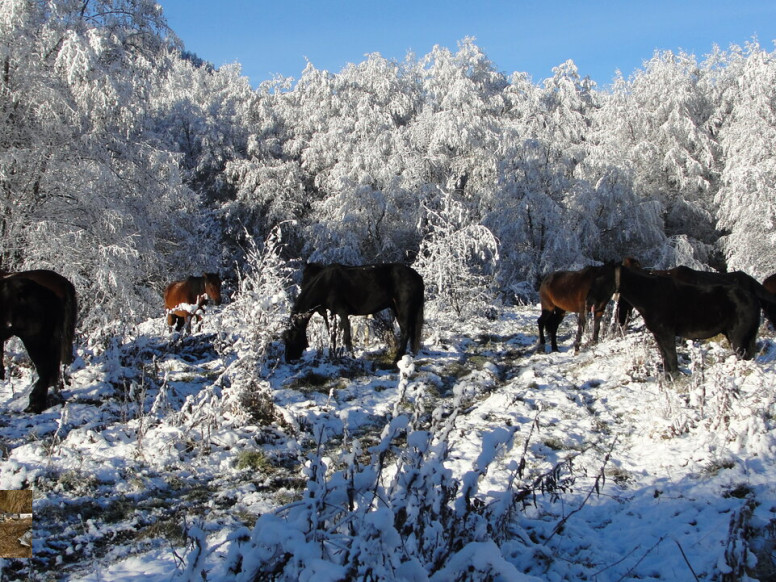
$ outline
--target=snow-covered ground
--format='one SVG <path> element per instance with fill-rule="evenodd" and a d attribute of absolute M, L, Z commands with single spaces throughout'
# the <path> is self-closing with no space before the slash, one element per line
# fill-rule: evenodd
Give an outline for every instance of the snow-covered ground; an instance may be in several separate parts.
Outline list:
<path fill-rule="evenodd" d="M 297 365 L 283 363 L 279 341 L 257 357 L 241 331 L 216 330 L 217 317 L 192 337 L 170 338 L 160 318 L 97 345 L 81 345 L 60 405 L 38 415 L 23 414 L 33 374 L 20 343 L 7 343 L 8 378 L 0 387 L 0 489 L 34 488 L 33 561 L 0 560 L 0 579 L 117 580 L 252 579 L 262 560 L 278 565 L 277 548 L 294 555 L 281 570 L 317 580 L 336 579 L 348 568 L 328 545 L 378 539 L 385 549 L 363 547 L 357 555 L 385 557 L 379 564 L 366 565 L 376 579 L 678 580 L 775 579 L 773 545 L 776 520 L 776 444 L 772 428 L 776 410 L 776 344 L 771 331 L 762 328 L 755 361 L 737 361 L 722 338 L 707 342 L 679 342 L 680 362 L 686 375 L 673 383 L 661 380 L 655 342 L 638 321 L 623 335 L 610 331 L 599 344 L 574 355 L 570 346 L 577 319 L 571 314 L 561 326 L 560 353 L 536 353 L 538 306 L 507 308 L 498 319 L 447 323 L 428 317 L 422 354 L 396 368 L 384 357 L 382 343 L 357 338 L 357 357 L 331 358 L 325 349 L 310 349 Z M 390 500 L 418 449 L 427 451 L 412 478 L 459 486 L 449 500 L 454 516 L 433 523 L 479 524 L 481 531 L 455 532 L 463 547 L 447 549 L 445 564 L 417 563 L 405 557 L 422 557 L 419 514 Z M 303 536 L 315 492 L 327 494 L 327 512 L 334 503 L 339 480 L 366 478 L 375 473 L 375 503 L 360 514 L 359 528 L 347 529 L 348 500 L 344 498 L 336 527 L 327 522 L 314 540 Z M 365 509 L 362 496 L 350 501 L 354 515 Z M 399 541 L 379 537 L 388 529 L 402 534 Z M 378 533 L 370 539 L 363 524 L 373 524 Z M 390 560 L 403 555 L 401 568 Z"/>

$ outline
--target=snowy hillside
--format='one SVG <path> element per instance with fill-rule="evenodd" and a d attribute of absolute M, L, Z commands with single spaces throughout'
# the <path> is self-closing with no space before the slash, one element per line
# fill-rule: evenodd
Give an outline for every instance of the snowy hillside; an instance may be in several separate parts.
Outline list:
<path fill-rule="evenodd" d="M 685 376 L 673 384 L 659 381 L 657 350 L 638 320 L 623 338 L 610 331 L 601 343 L 574 356 L 570 346 L 575 317 L 563 321 L 561 353 L 535 353 L 537 306 L 509 308 L 496 320 L 470 320 L 464 324 L 427 318 L 424 351 L 414 360 L 404 359 L 401 373 L 385 359 L 383 343 L 358 335 L 356 357 L 330 358 L 324 346 L 322 322 L 311 327 L 314 346 L 296 366 L 283 363 L 278 342 L 271 344 L 261 366 L 245 329 L 217 329 L 230 321 L 228 305 L 210 316 L 201 332 L 186 338 L 170 338 L 160 317 L 127 332 L 120 341 L 82 347 L 63 396 L 66 402 L 39 415 L 23 414 L 32 373 L 22 348 L 9 342 L 11 377 L 0 385 L 0 489 L 35 488 L 33 561 L 0 561 L 0 579 L 90 580 L 249 579 L 260 569 L 281 579 L 335 580 L 350 575 L 372 579 L 681 580 L 741 579 L 744 567 L 751 578 L 773 579 L 772 534 L 776 508 L 773 420 L 776 347 L 771 331 L 762 330 L 757 361 L 739 361 L 717 341 L 679 345 Z"/>
<path fill-rule="evenodd" d="M 517 580 L 776 580 L 773 552 L 776 512 L 773 432 L 775 332 L 762 329 L 755 361 L 737 361 L 722 339 L 680 345 L 681 379 L 665 382 L 653 339 L 637 322 L 624 336 L 609 330 L 600 344 L 575 355 L 569 348 L 575 319 L 565 319 L 561 353 L 537 353 L 536 290 L 546 274 L 633 257 L 649 268 L 689 267 L 726 272 L 741 269 L 760 280 L 776 272 L 776 53 L 753 42 L 717 48 L 704 57 L 662 49 L 601 89 L 569 59 L 538 85 L 520 71 L 505 74 L 471 38 L 397 62 L 373 53 L 335 73 L 308 64 L 297 79 L 279 77 L 253 88 L 236 63 L 216 68 L 182 46 L 154 0 L 4 1 L 0 7 L 0 270 L 52 269 L 72 282 L 78 297 L 77 354 L 58 404 L 37 415 L 24 414 L 35 373 L 18 339 L 7 342 L 0 393 L 0 488 L 35 491 L 33 560 L 0 560 L 0 582 L 15 580 Z M 391 262 L 410 264 L 425 280 L 424 351 L 394 367 L 374 323 L 358 322 L 355 357 L 330 354 L 321 321 L 309 328 L 312 348 L 294 366 L 284 362 L 281 341 L 303 264 L 313 262 L 358 265 Z M 203 328 L 190 337 L 170 336 L 162 320 L 162 293 L 171 281 L 217 271 L 230 301 L 207 313 Z"/>

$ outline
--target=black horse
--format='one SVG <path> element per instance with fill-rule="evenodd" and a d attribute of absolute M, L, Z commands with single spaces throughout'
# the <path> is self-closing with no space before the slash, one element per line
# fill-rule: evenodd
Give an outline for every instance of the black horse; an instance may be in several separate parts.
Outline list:
<path fill-rule="evenodd" d="M 737 286 L 755 296 L 763 312 L 772 325 L 776 326 L 776 297 L 765 286 L 743 271 L 736 271 L 725 273 L 706 271 L 698 271 L 686 266 L 678 266 L 671 269 L 645 271 L 657 276 L 669 277 L 679 282 L 689 284 L 717 284 Z M 620 326 L 624 326 L 630 318 L 632 307 L 628 301 L 621 298 L 619 303 L 617 316 Z"/>
<path fill-rule="evenodd" d="M 20 337 L 35 367 L 38 378 L 29 397 L 28 411 L 39 413 L 47 408 L 48 387 L 56 385 L 59 379 L 60 370 L 69 336 L 66 318 L 66 309 L 63 301 L 54 291 L 30 279 L 21 277 L 2 277 L 0 281 L 0 341 L 4 342 L 12 336 Z"/>
<path fill-rule="evenodd" d="M 760 304 L 755 294 L 737 284 L 708 282 L 686 283 L 674 277 L 654 274 L 644 271 L 619 265 L 610 267 L 606 279 L 607 288 L 612 281 L 621 297 L 636 308 L 643 317 L 646 327 L 653 333 L 663 360 L 665 373 L 674 374 L 679 370 L 676 349 L 676 336 L 690 339 L 706 339 L 721 333 L 725 335 L 736 354 L 745 359 L 754 357 L 756 336 L 760 321 Z"/>
<path fill-rule="evenodd" d="M 389 263 L 356 267 L 335 264 L 323 266 L 315 264 L 303 277 L 302 287 L 291 313 L 291 326 L 284 334 L 286 359 L 290 361 L 298 359 L 308 345 L 306 331 L 309 320 L 313 313 L 324 313 L 327 309 L 341 319 L 344 341 L 348 350 L 352 352 L 351 333 L 348 315 L 368 315 L 390 308 L 398 322 L 401 332 L 401 336 L 395 362 L 406 353 L 409 343 L 416 354 L 419 350 L 423 323 L 424 305 L 424 284 L 421 276 L 410 267 L 397 263 Z"/>
<path fill-rule="evenodd" d="M 21 278 L 31 280 L 55 293 L 62 303 L 64 311 L 64 339 L 61 345 L 62 350 L 61 363 L 66 366 L 72 363 L 74 359 L 73 347 L 77 320 L 78 304 L 76 290 L 73 284 L 65 277 L 54 271 L 43 269 L 12 272 L 0 271 L 0 275 L 4 278 Z M 0 379 L 4 379 L 4 368 L 0 365 Z M 0 345 L 0 361 L 3 355 L 2 344 Z"/>
<path fill-rule="evenodd" d="M 315 263 L 306 263 L 303 269 L 300 289 L 303 290 L 309 287 L 310 283 L 326 266 L 325 264 L 313 262 Z M 332 349 L 336 349 L 336 322 L 332 322 L 335 326 L 331 326 L 329 321 L 327 309 L 324 307 L 320 307 L 316 312 L 323 318 L 327 331 L 330 335 L 330 340 L 332 343 Z"/>

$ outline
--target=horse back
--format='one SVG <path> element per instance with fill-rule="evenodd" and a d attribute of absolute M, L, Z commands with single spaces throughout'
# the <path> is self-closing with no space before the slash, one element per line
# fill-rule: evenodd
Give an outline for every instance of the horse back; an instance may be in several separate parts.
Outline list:
<path fill-rule="evenodd" d="M 167 286 L 164 293 L 164 303 L 166 309 L 171 309 L 183 303 L 190 304 L 196 302 L 196 297 L 192 292 L 188 280 L 184 280 L 182 281 L 175 281 Z"/>
<path fill-rule="evenodd" d="M 75 295 L 75 289 L 72 283 L 65 277 L 54 271 L 42 269 L 33 270 L 8 273 L 2 276 L 9 278 L 22 278 L 31 280 L 42 286 L 47 288 L 55 293 L 61 300 Z"/>
<path fill-rule="evenodd" d="M 351 315 L 368 315 L 392 307 L 396 282 L 392 269 L 385 265 L 370 265 L 361 267 L 349 267 L 337 266 L 324 272 L 328 277 L 328 283 L 326 303 L 329 309 L 336 311 L 343 311 Z"/>

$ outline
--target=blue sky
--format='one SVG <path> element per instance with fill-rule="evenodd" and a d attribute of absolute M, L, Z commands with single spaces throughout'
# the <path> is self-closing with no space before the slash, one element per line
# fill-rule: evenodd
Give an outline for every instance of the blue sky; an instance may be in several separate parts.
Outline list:
<path fill-rule="evenodd" d="M 348 63 L 360 63 L 368 53 L 376 52 L 389 59 L 403 60 L 410 51 L 421 57 L 438 44 L 456 51 L 458 41 L 472 35 L 500 72 L 529 72 L 535 84 L 552 75 L 552 67 L 572 58 L 582 76 L 589 76 L 602 87 L 609 85 L 618 69 L 627 77 L 651 57 L 656 49 L 691 52 L 701 59 L 716 44 L 725 50 L 732 43 L 742 45 L 756 37 L 763 49 L 773 51 L 776 37 L 776 4 L 773 0 L 731 1 L 709 0 L 576 1 L 494 0 L 385 0 L 378 2 L 370 0 L 159 0 L 169 24 L 189 50 L 217 66 L 238 61 L 254 86 L 278 74 L 298 79 L 308 60 L 317 68 L 337 73 Z"/>

